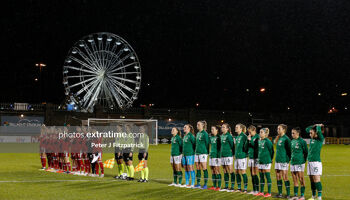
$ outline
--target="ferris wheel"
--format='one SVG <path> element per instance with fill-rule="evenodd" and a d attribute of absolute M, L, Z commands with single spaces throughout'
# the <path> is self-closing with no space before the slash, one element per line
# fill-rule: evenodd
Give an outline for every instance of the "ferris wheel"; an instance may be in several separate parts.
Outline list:
<path fill-rule="evenodd" d="M 64 63 L 63 70 L 63 82 L 65 89 L 65 94 L 67 95 L 68 103 L 75 106 L 75 109 L 82 111 L 93 112 L 94 106 L 97 104 L 113 109 L 118 107 L 124 109 L 131 107 L 134 100 L 136 100 L 141 84 L 141 67 L 135 51 L 124 39 L 114 34 L 105 32 L 101 32 L 88 35 L 79 40 L 69 51 Z"/>

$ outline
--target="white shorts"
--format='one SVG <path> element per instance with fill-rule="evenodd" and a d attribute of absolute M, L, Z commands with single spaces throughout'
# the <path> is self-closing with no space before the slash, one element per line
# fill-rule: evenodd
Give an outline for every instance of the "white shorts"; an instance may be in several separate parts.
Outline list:
<path fill-rule="evenodd" d="M 181 164 L 182 156 L 183 155 L 178 155 L 180 156 L 170 156 L 170 163 Z"/>
<path fill-rule="evenodd" d="M 307 173 L 309 175 L 322 175 L 322 163 L 320 162 L 308 162 Z"/>
<path fill-rule="evenodd" d="M 221 158 L 210 158 L 209 161 L 209 166 L 221 166 Z"/>
<path fill-rule="evenodd" d="M 208 156 L 208 154 L 202 154 L 198 155 L 195 155 L 195 162 L 207 162 Z"/>
<path fill-rule="evenodd" d="M 246 170 L 247 168 L 247 158 L 243 158 L 245 159 L 235 159 L 234 164 L 234 169 L 239 170 Z"/>
<path fill-rule="evenodd" d="M 248 167 L 258 167 L 259 163 L 258 165 L 258 159 L 249 159 L 248 162 Z"/>
<path fill-rule="evenodd" d="M 290 163 L 275 163 L 275 169 L 278 170 L 288 170 L 289 164 Z"/>
<path fill-rule="evenodd" d="M 290 171 L 293 172 L 304 172 L 305 168 L 305 164 L 301 164 L 299 165 L 290 165 Z"/>
<path fill-rule="evenodd" d="M 269 164 L 258 164 L 258 169 L 262 170 L 266 170 L 271 169 L 271 163 Z"/>
<path fill-rule="evenodd" d="M 233 157 L 222 157 L 221 160 L 221 164 L 226 166 L 234 164 L 233 163 Z"/>

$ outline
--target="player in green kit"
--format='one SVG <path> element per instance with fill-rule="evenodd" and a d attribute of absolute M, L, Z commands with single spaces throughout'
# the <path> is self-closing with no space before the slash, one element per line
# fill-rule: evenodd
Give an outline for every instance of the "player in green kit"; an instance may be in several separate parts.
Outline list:
<path fill-rule="evenodd" d="M 269 132 L 269 128 L 261 128 L 260 131 L 259 149 L 258 157 L 259 161 L 259 165 L 260 185 L 260 192 L 257 194 L 254 195 L 257 196 L 271 197 L 271 177 L 270 172 L 272 160 L 274 155 L 274 151 L 272 142 L 268 139 Z M 267 181 L 268 187 L 268 193 L 264 194 L 265 177 L 264 179 L 265 176 Z"/>
<path fill-rule="evenodd" d="M 210 144 L 209 163 L 210 169 L 211 167 L 212 175 L 213 187 L 209 188 L 209 190 L 214 190 L 219 191 L 221 187 L 221 176 L 220 171 L 221 161 L 220 154 L 221 144 L 219 134 L 220 127 L 216 126 L 212 126 L 211 129 Z"/>
<path fill-rule="evenodd" d="M 291 164 L 290 169 L 292 174 L 294 186 L 294 197 L 291 198 L 291 200 L 304 200 L 305 184 L 304 176 L 305 164 L 306 158 L 307 160 L 308 151 L 306 142 L 300 137 L 300 132 L 301 132 L 299 127 L 297 127 L 292 129 L 292 135 L 293 139 L 291 142 Z M 298 184 L 298 180 L 300 182 L 301 188 L 300 190 L 301 194 L 299 198 L 298 196 L 298 191 L 299 187 Z"/>
<path fill-rule="evenodd" d="M 308 160 L 307 172 L 309 176 L 311 184 L 312 194 L 312 198 L 308 199 L 311 200 L 316 199 L 316 189 L 318 192 L 318 200 L 322 200 L 322 186 L 320 178 L 322 174 L 322 165 L 320 156 L 321 152 L 321 150 L 324 140 L 323 132 L 324 126 L 323 124 L 315 124 L 317 125 L 313 125 L 306 128 L 306 132 L 309 133 L 311 138 L 309 147 L 307 160 Z"/>
<path fill-rule="evenodd" d="M 248 153 L 249 157 L 248 166 L 250 169 L 252 181 L 253 189 L 250 193 L 247 193 L 254 195 L 259 193 L 259 180 L 258 175 L 259 171 L 258 166 L 258 157 L 259 149 L 258 143 L 260 138 L 258 134 L 256 132 L 256 127 L 252 125 L 248 127 L 248 132 L 249 134 L 247 138 L 248 140 Z"/>
<path fill-rule="evenodd" d="M 195 158 L 195 162 L 197 173 L 196 172 L 197 183 L 195 186 L 195 188 L 203 189 L 207 189 L 208 175 L 207 165 L 207 161 L 209 149 L 209 137 L 207 131 L 206 133 L 207 125 L 206 121 L 200 121 L 198 122 L 197 123 L 197 128 L 199 132 L 196 135 L 196 141 Z M 204 184 L 202 188 L 200 184 L 201 178 L 201 170 L 203 170 L 204 178 Z"/>
<path fill-rule="evenodd" d="M 230 192 L 234 190 L 235 175 L 233 172 L 233 156 L 235 152 L 235 148 L 232 135 L 231 134 L 231 129 L 229 125 L 230 124 L 224 123 L 221 128 L 222 134 L 220 137 L 221 147 L 220 151 L 221 153 L 221 163 L 223 168 L 224 174 L 225 187 L 219 191 L 226 191 Z M 231 174 L 231 189 L 228 188 L 229 180 Z"/>
<path fill-rule="evenodd" d="M 248 153 L 247 155 L 248 149 L 248 142 L 246 134 L 245 135 L 246 130 L 246 126 L 242 124 L 237 124 L 235 127 L 235 131 L 237 134 L 235 141 L 235 157 L 234 166 L 236 174 L 236 179 L 238 187 L 238 191 L 237 189 L 236 192 L 240 192 L 242 191 L 241 186 L 241 174 L 242 176 L 244 185 L 244 189 L 243 192 L 245 193 L 247 192 L 247 188 L 248 180 L 246 173 L 247 165 L 247 159 Z"/>
<path fill-rule="evenodd" d="M 274 197 L 277 198 L 282 198 L 282 178 L 284 181 L 285 185 L 287 194 L 286 198 L 290 198 L 290 182 L 288 179 L 288 169 L 291 156 L 291 142 L 287 135 L 286 136 L 287 126 L 283 124 L 279 124 L 281 125 L 278 125 L 277 130 L 278 134 L 275 140 L 276 146 L 275 170 L 276 174 L 277 183 L 278 189 L 278 194 Z"/>
<path fill-rule="evenodd" d="M 182 164 L 185 169 L 185 173 L 186 185 L 180 187 L 193 188 L 194 188 L 195 181 L 194 162 L 194 156 L 195 152 L 196 140 L 195 136 L 193 135 L 194 131 L 193 125 L 187 124 L 184 127 L 183 147 L 182 153 L 183 151 Z M 189 182 L 190 176 L 192 182 L 190 186 Z"/>
<path fill-rule="evenodd" d="M 173 137 L 171 139 L 171 150 L 170 163 L 172 167 L 173 171 L 173 177 L 174 179 L 173 183 L 168 186 L 181 186 L 182 182 L 182 176 L 183 176 L 181 168 L 182 152 L 182 148 L 183 142 L 181 137 L 181 133 L 179 129 L 174 127 L 173 129 L 172 127 L 171 133 Z"/>

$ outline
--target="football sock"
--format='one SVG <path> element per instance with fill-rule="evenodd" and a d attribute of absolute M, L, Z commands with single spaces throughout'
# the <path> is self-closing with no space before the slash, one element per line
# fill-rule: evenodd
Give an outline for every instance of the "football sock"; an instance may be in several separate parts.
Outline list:
<path fill-rule="evenodd" d="M 268 193 L 271 194 L 271 189 L 272 183 L 271 179 L 270 172 L 266 172 L 265 174 L 267 181 L 268 189 Z"/>

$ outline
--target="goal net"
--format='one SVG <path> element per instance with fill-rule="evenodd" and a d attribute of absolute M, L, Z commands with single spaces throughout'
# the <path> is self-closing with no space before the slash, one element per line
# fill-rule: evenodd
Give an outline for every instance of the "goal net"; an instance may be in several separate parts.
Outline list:
<path fill-rule="evenodd" d="M 138 134 L 144 134 L 148 137 L 147 139 L 150 145 L 158 145 L 158 120 L 140 119 L 113 119 L 93 118 L 88 118 L 88 120 L 84 120 L 83 122 L 83 126 L 88 126 L 89 128 L 98 127 L 98 131 L 99 130 L 104 127 L 105 132 L 106 131 L 111 129 L 115 132 L 122 132 L 128 134 L 133 135 L 134 138 L 139 138 Z"/>

